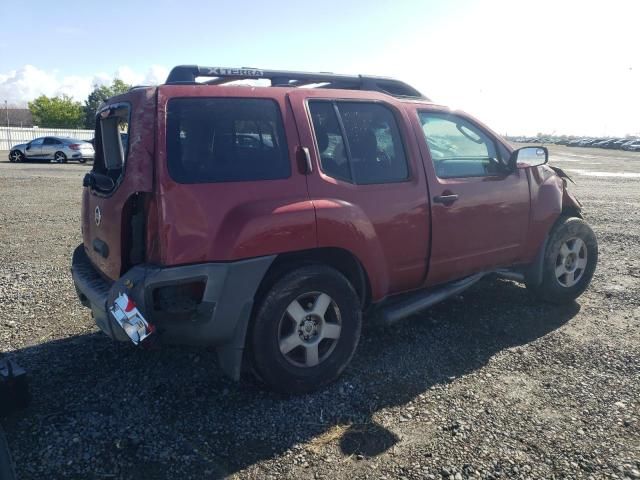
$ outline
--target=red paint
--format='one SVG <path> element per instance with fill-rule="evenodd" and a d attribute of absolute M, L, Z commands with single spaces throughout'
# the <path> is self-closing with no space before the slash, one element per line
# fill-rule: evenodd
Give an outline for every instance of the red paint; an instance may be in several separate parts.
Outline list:
<path fill-rule="evenodd" d="M 135 302 L 130 298 L 128 298 L 128 300 L 127 304 L 125 308 L 125 312 L 130 312 L 135 308 L 136 308 Z"/>
<path fill-rule="evenodd" d="M 122 273 L 123 258 L 128 254 L 122 251 L 122 238 L 127 234 L 123 227 L 123 209 L 130 196 L 137 192 L 153 192 L 155 118 L 156 114 L 155 89 L 136 89 L 126 94 L 113 98 L 112 102 L 128 101 L 131 105 L 131 121 L 129 135 L 129 152 L 126 164 L 124 180 L 110 197 L 97 196 L 85 188 L 83 192 L 82 207 L 82 223 L 84 243 L 88 255 L 96 267 L 111 279 L 118 279 Z M 109 246 L 109 256 L 105 258 L 95 251 L 92 244 L 94 239 L 100 239 Z M 100 207 L 101 219 L 99 226 L 95 221 L 95 209 Z"/>
<path fill-rule="evenodd" d="M 98 197 L 85 189 L 83 196 L 83 223 L 85 246 L 94 264 L 113 280 L 123 273 L 127 252 L 122 252 L 122 239 L 127 235 L 126 200 L 136 192 L 146 192 L 146 261 L 166 266 L 232 260 L 325 247 L 340 248 L 352 253 L 363 266 L 370 282 L 373 301 L 395 294 L 456 279 L 475 272 L 531 262 L 565 203 L 573 201 L 565 194 L 562 181 L 549 167 L 523 168 L 502 176 L 450 179 L 437 178 L 416 111 L 447 111 L 442 107 L 420 101 L 401 100 L 376 92 L 283 88 L 257 88 L 224 86 L 164 85 L 157 88 L 137 89 L 115 100 L 131 102 L 130 150 L 123 182 L 109 198 Z M 217 97 L 270 98 L 278 103 L 283 117 L 293 172 L 288 179 L 234 183 L 178 184 L 168 174 L 166 152 L 166 108 L 168 100 L 175 97 Z M 405 182 L 358 186 L 332 178 L 322 173 L 306 103 L 309 98 L 349 99 L 382 102 L 395 114 L 405 147 L 411 177 Z M 298 146 L 309 147 L 314 172 L 307 174 L 301 168 Z M 92 242 L 97 237 L 110 245 L 108 260 L 93 251 Z M 433 196 L 456 193 L 459 200 L 449 205 L 431 203 Z M 512 148 L 474 118 L 459 114 L 480 127 L 510 152 Z M 96 226 L 93 214 L 97 206 L 102 212 L 101 225 Z"/>
<path fill-rule="evenodd" d="M 441 195 L 458 195 L 458 199 L 450 204 L 433 203 L 431 209 L 433 226 L 430 263 L 427 285 L 433 285 L 498 267 L 506 267 L 518 262 L 522 254 L 528 232 L 530 203 L 529 187 L 525 171 L 518 169 L 508 174 L 492 176 L 442 179 L 437 177 L 418 117 L 417 111 L 443 112 L 448 110 L 441 107 L 416 106 L 411 116 L 413 127 L 418 138 L 432 198 Z M 457 115 L 489 131 L 476 120 L 457 111 Z"/>

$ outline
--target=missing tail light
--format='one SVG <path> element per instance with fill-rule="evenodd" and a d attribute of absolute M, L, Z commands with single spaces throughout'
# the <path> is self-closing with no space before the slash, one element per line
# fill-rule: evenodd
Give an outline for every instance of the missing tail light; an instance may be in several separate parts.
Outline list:
<path fill-rule="evenodd" d="M 164 286 L 156 288 L 153 292 L 153 307 L 156 313 L 166 317 L 172 320 L 194 320 L 197 313 L 198 307 L 202 302 L 205 288 L 205 281 L 195 281 L 193 282 Z"/>

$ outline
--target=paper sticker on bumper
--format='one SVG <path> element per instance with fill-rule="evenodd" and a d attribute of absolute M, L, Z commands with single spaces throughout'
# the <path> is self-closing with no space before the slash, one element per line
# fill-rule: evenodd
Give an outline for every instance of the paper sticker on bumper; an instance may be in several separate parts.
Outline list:
<path fill-rule="evenodd" d="M 132 300 L 126 293 L 121 293 L 115 300 L 109 310 L 117 322 L 123 329 L 132 342 L 137 345 L 153 333 L 154 329 L 152 325 L 147 322 Z"/>

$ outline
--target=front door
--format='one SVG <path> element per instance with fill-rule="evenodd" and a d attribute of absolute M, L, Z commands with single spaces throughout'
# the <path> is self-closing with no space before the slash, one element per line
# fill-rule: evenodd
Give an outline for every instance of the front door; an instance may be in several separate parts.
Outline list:
<path fill-rule="evenodd" d="M 418 150 L 409 128 L 406 114 L 383 95 L 373 101 L 361 99 L 362 94 L 341 92 L 341 98 L 331 99 L 325 93 L 301 89 L 289 94 L 299 131 L 302 146 L 309 149 L 312 171 L 308 177 L 308 189 L 316 210 L 318 246 L 346 250 L 357 256 L 369 275 L 374 302 L 387 295 L 418 287 L 424 281 L 428 256 L 429 214 L 426 184 Z"/>
<path fill-rule="evenodd" d="M 41 155 L 44 138 L 37 138 L 28 143 L 25 149 L 25 154 L 28 159 L 36 159 L 41 158 Z"/>
<path fill-rule="evenodd" d="M 419 138 L 428 177 L 432 206 L 432 245 L 430 266 L 427 284 L 433 285 L 460 278 L 476 272 L 487 271 L 517 262 L 521 255 L 529 222 L 530 197 L 528 181 L 524 171 L 509 167 L 506 148 L 497 142 L 493 136 L 470 119 L 450 112 L 420 110 L 413 119 L 416 134 Z"/>

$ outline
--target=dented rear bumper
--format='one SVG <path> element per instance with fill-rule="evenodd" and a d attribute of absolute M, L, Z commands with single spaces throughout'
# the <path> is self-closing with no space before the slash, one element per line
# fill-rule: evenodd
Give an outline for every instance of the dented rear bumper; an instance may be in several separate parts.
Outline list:
<path fill-rule="evenodd" d="M 146 264 L 135 266 L 115 282 L 106 279 L 99 274 L 88 257 L 82 244 L 74 250 L 71 272 L 81 303 L 91 309 L 96 325 L 111 338 L 122 341 L 131 341 L 130 337 L 116 320 L 113 311 L 116 300 L 124 294 L 135 302 L 137 308 L 148 322 L 156 329 L 158 340 L 162 343 L 211 346 L 217 347 L 221 365 L 224 371 L 233 378 L 239 378 L 240 365 L 246 332 L 256 291 L 275 256 L 269 256 L 231 262 L 201 264 L 173 267 L 162 267 Z M 157 297 L 154 293 L 163 287 L 189 284 L 195 282 L 202 282 L 204 286 L 201 299 L 186 318 L 177 319 L 158 306 Z"/>

